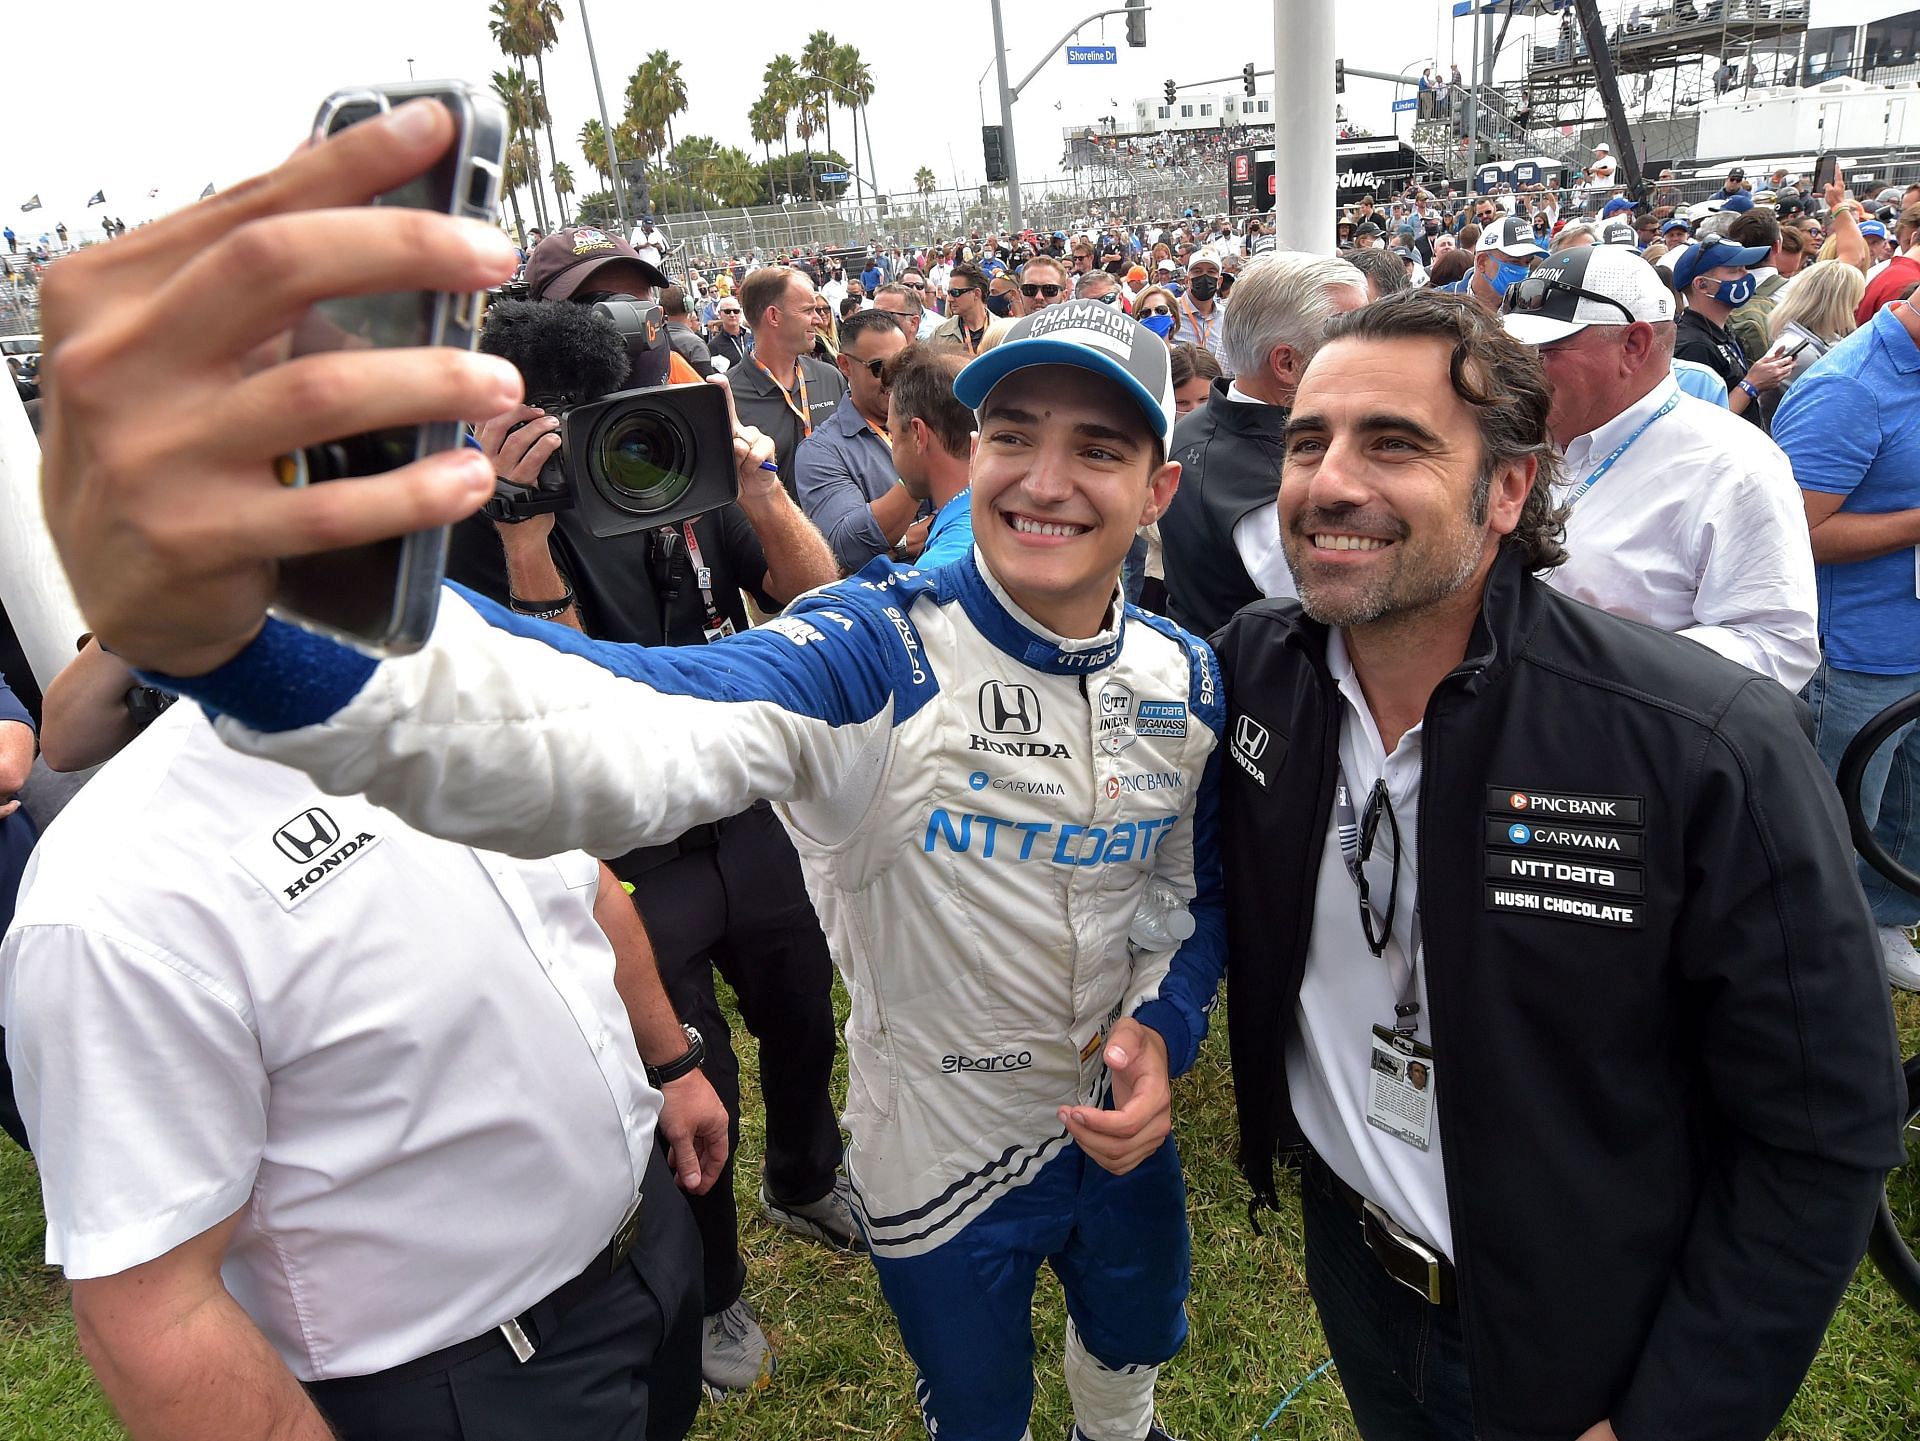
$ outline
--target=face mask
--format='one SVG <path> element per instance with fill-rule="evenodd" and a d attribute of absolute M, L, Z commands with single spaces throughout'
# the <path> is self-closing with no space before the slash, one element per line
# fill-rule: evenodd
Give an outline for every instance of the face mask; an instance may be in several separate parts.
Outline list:
<path fill-rule="evenodd" d="M 1191 277 L 1188 288 L 1195 299 L 1205 301 L 1214 298 L 1219 288 L 1219 277 L 1203 274 Z"/>
<path fill-rule="evenodd" d="M 1012 310 L 1011 294 L 989 294 L 986 298 L 986 305 L 992 314 L 999 317 L 1005 317 L 1010 315 Z"/>
<path fill-rule="evenodd" d="M 1750 272 L 1736 280 L 1722 280 L 1712 293 L 1711 298 L 1724 305 L 1735 307 L 1742 305 L 1751 298 L 1755 290 L 1755 282 Z"/>
<path fill-rule="evenodd" d="M 1175 319 L 1169 315 L 1154 315 L 1145 317 L 1141 320 L 1142 324 L 1160 338 L 1165 339 L 1171 332 Z"/>
<path fill-rule="evenodd" d="M 1497 295 L 1503 296 L 1512 285 L 1527 277 L 1531 271 L 1527 265 L 1500 261 L 1491 282 L 1491 286 Z"/>

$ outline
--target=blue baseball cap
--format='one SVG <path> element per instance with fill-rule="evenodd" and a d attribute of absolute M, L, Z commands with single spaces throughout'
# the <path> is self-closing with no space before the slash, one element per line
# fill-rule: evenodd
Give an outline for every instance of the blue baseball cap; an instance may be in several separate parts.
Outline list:
<path fill-rule="evenodd" d="M 1692 245 L 1673 265 L 1674 285 L 1677 290 L 1684 291 L 1701 275 L 1713 269 L 1730 266 L 1750 268 L 1765 261 L 1772 251 L 1767 246 L 1743 247 L 1724 236 L 1715 235 Z"/>
<path fill-rule="evenodd" d="M 1064 365 L 1082 369 L 1115 381 L 1139 407 L 1153 435 L 1165 445 L 1170 442 L 1175 416 L 1169 347 L 1165 341 L 1116 307 L 1094 300 L 1075 300 L 1053 305 L 1016 321 L 1000 344 L 969 362 L 954 379 L 954 393 L 963 405 L 977 412 L 997 385 L 1016 371 L 1039 366 Z"/>
<path fill-rule="evenodd" d="M 1684 219 L 1676 216 L 1668 219 L 1662 226 L 1660 232 L 1663 237 L 1676 230 L 1684 232 L 1690 232 L 1689 223 Z"/>
<path fill-rule="evenodd" d="M 1720 207 L 1723 211 L 1746 212 L 1753 210 L 1755 203 L 1753 197 L 1746 192 L 1742 191 L 1728 197 L 1722 201 Z"/>
<path fill-rule="evenodd" d="M 1858 223 L 1858 230 L 1864 236 L 1879 238 L 1883 239 L 1887 238 L 1887 231 L 1883 222 L 1876 220 L 1870 220 Z"/>
<path fill-rule="evenodd" d="M 1623 196 L 1613 198 L 1606 202 L 1601 212 L 1601 218 L 1604 219 L 1625 211 L 1630 211 L 1633 207 L 1632 201 Z"/>

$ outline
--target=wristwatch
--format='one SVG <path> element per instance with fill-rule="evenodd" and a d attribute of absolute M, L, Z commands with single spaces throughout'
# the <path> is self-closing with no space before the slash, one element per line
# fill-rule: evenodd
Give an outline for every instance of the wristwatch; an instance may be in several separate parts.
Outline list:
<path fill-rule="evenodd" d="M 687 1051 L 675 1059 L 656 1067 L 649 1064 L 644 1067 L 648 1081 L 657 1088 L 684 1076 L 701 1065 L 704 1060 L 705 1048 L 702 1036 L 694 1026 L 682 1022 L 682 1029 L 689 1043 Z"/>

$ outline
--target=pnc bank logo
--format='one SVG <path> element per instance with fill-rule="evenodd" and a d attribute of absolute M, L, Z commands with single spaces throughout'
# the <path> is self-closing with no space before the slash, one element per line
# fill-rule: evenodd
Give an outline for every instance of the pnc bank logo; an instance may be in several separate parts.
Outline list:
<path fill-rule="evenodd" d="M 313 807 L 286 823 L 274 833 L 274 845 L 290 860 L 303 865 L 339 841 L 341 832 L 326 810 Z"/>
<path fill-rule="evenodd" d="M 981 685 L 978 700 L 981 725 L 987 731 L 999 734 L 1033 735 L 1040 729 L 1041 709 L 1036 692 L 1027 685 L 990 680 Z"/>

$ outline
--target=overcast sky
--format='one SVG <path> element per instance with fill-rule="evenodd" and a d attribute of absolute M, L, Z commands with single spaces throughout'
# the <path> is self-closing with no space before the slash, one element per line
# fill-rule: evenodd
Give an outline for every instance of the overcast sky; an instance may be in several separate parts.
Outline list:
<path fill-rule="evenodd" d="M 456 77 L 482 83 L 504 62 L 489 40 L 486 0 L 329 0 L 320 4 L 195 0 L 170 7 L 128 0 L 54 0 L 9 33 L 8 132 L 0 151 L 0 216 L 28 236 L 63 220 L 74 230 L 94 228 L 103 212 L 135 224 L 277 163 L 305 133 L 319 100 L 341 85 L 402 79 Z M 675 133 L 705 133 L 753 152 L 745 121 L 767 60 L 799 49 L 819 24 L 860 47 L 877 81 L 870 119 L 882 189 L 906 190 L 923 164 L 946 186 L 982 180 L 976 81 L 992 59 L 990 10 L 984 0 L 933 7 L 817 7 L 756 1 L 669 5 L 592 0 L 590 12 L 610 111 L 618 115 L 626 78 L 649 51 L 662 48 L 681 61 L 691 102 Z M 1022 173 L 1029 178 L 1056 173 L 1063 125 L 1086 122 L 1157 91 L 1168 76 L 1183 82 L 1236 73 L 1247 60 L 1271 68 L 1273 6 L 1258 2 L 1186 7 L 1156 0 L 1145 50 L 1127 49 L 1120 16 L 1081 31 L 1079 42 L 1118 44 L 1117 66 L 1069 67 L 1056 56 L 1014 107 Z M 1456 28 L 1440 0 L 1359 0 L 1339 7 L 1338 46 L 1348 64 L 1384 71 L 1449 58 Z M 577 0 L 561 0 L 566 17 L 546 70 L 558 144 L 583 190 L 595 188 L 573 138 L 596 107 Z M 1011 79 L 1017 80 L 1075 19 L 1100 5 L 1081 0 L 1018 0 L 1005 10 Z M 1388 86 L 1354 81 L 1345 100 L 1354 118 L 1383 131 L 1389 126 Z M 834 111 L 834 146 L 851 158 L 845 111 Z M 36 192 L 46 208 L 23 217 L 17 206 Z M 88 211 L 87 198 L 103 187 L 108 204 Z M 1468 25 L 1457 26 L 1461 60 L 1468 54 Z"/>

